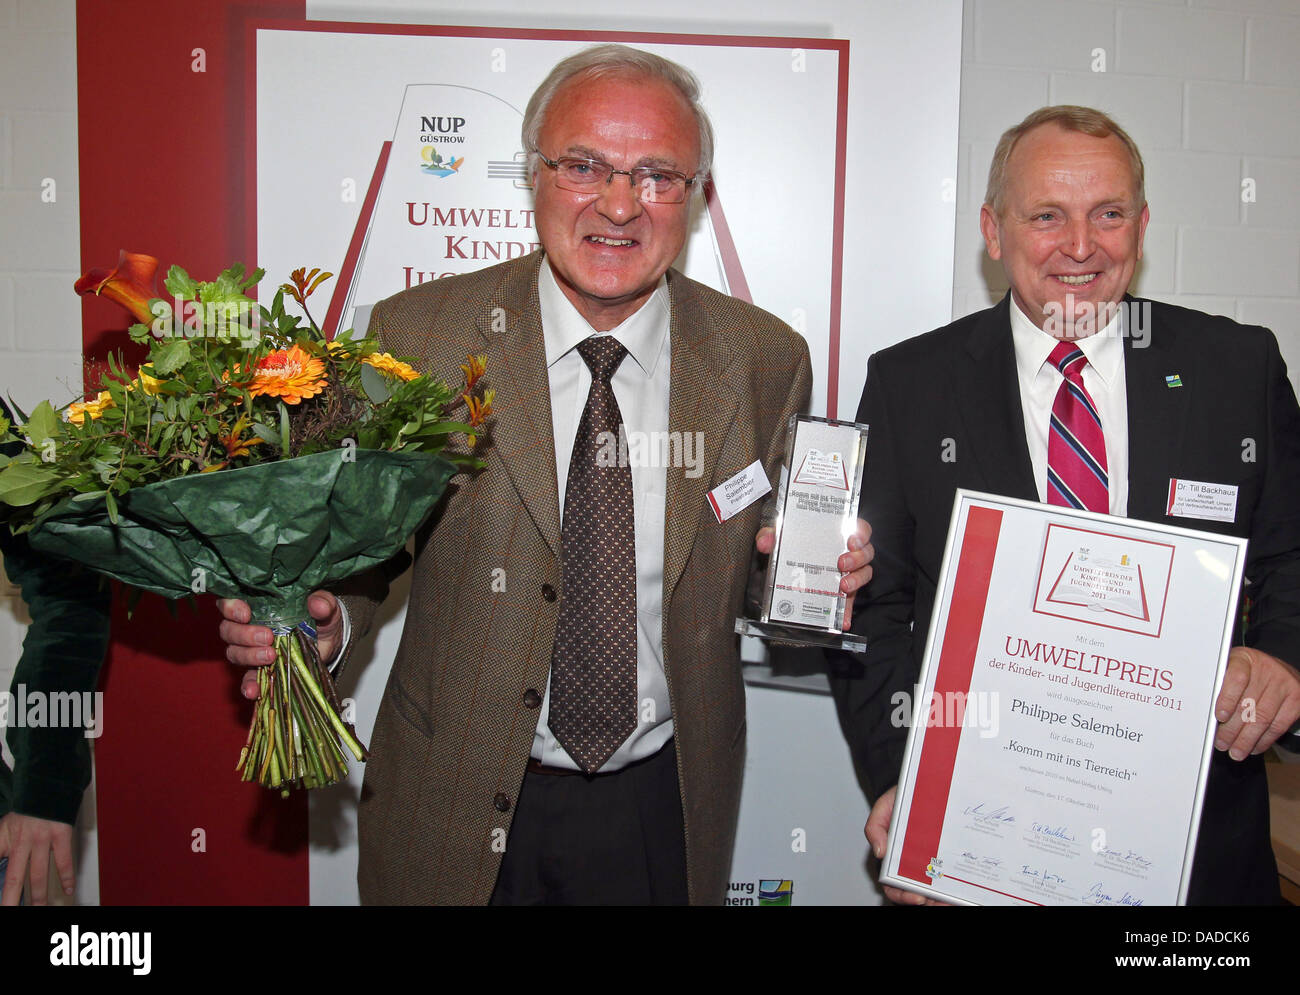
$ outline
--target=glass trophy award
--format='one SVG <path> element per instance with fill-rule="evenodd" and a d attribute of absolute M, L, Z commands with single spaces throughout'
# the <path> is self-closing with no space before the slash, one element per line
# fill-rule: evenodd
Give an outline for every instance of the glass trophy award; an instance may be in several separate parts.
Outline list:
<path fill-rule="evenodd" d="M 854 651 L 865 651 L 865 640 L 843 630 L 846 596 L 839 591 L 840 573 L 836 562 L 847 549 L 847 538 L 857 530 L 858 506 L 867 442 L 868 425 L 804 415 L 792 416 L 787 433 L 787 450 L 776 501 L 775 529 L 776 539 L 764 583 L 759 619 L 737 619 L 734 631 L 786 645 L 831 647 Z"/>

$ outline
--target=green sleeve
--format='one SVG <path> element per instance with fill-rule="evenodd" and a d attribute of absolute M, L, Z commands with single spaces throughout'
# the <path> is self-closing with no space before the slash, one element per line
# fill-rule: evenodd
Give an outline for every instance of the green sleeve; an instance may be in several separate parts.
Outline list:
<path fill-rule="evenodd" d="M 0 521 L 0 546 L 6 575 L 20 588 L 31 619 L 3 715 L 7 742 L 16 762 L 13 773 L 0 761 L 0 816 L 11 810 L 33 816 L 73 824 L 92 769 L 85 727 L 57 728 L 27 724 L 34 692 L 46 699 L 46 719 L 55 693 L 75 693 L 86 703 L 84 695 L 94 691 L 108 642 L 110 597 L 106 582 L 70 562 L 41 556 L 31 550 L 24 537 L 11 535 L 7 526 Z M 15 713 L 24 698 L 30 704 L 23 717 Z"/>

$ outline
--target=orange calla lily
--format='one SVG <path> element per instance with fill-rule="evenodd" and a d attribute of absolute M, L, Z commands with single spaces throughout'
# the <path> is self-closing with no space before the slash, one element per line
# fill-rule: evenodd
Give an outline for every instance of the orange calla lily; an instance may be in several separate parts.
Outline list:
<path fill-rule="evenodd" d="M 140 322 L 148 324 L 153 320 L 154 316 L 149 307 L 149 301 L 159 296 L 156 290 L 157 258 L 148 255 L 121 250 L 116 268 L 109 270 L 98 268 L 90 270 L 79 279 L 74 286 L 76 293 L 83 296 L 89 294 L 105 297 L 118 303 Z"/>

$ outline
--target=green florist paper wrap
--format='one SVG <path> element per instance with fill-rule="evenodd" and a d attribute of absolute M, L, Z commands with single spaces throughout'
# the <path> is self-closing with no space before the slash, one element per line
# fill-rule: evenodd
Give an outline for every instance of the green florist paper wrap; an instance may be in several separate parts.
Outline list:
<path fill-rule="evenodd" d="M 345 748 L 360 762 L 369 755 L 345 714 L 328 670 L 318 656 L 305 600 L 312 591 L 385 562 L 400 550 L 433 509 L 457 467 L 440 456 L 426 453 L 365 450 L 346 447 L 292 459 L 176 478 L 132 489 L 118 500 L 118 522 L 111 523 L 103 498 L 62 501 L 28 534 L 34 550 L 67 557 L 136 587 L 177 599 L 199 590 L 249 601 L 254 621 L 273 628 L 275 663 L 258 669 L 259 692 L 247 740 L 235 769 L 245 779 L 287 794 L 294 785 L 310 788 L 337 783 L 347 775 Z"/>
<path fill-rule="evenodd" d="M 192 594 L 199 579 L 207 593 L 247 600 L 257 622 L 287 629 L 308 618 L 305 599 L 312 591 L 381 564 L 398 552 L 435 506 L 456 466 L 433 454 L 361 450 L 346 448 L 238 469 L 182 477 L 133 489 L 119 499 L 119 523 L 111 525 L 103 500 L 61 502 L 29 535 L 34 550 L 72 559 L 133 586 L 175 599 Z"/>

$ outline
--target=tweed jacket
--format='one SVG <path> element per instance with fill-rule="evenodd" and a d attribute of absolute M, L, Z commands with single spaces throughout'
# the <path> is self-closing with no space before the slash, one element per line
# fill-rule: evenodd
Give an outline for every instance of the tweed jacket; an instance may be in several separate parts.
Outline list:
<path fill-rule="evenodd" d="M 359 880 L 362 902 L 485 904 L 492 893 L 537 725 L 540 694 L 545 691 L 564 586 L 553 428 L 537 284 L 542 252 L 480 271 L 422 284 L 377 304 L 370 323 L 387 349 L 456 384 L 467 353 L 487 354 L 485 384 L 497 393 L 481 473 L 456 476 L 430 522 L 417 536 L 414 572 L 405 626 L 379 711 L 359 809 Z M 680 466 L 667 468 L 663 594 L 663 657 L 675 727 L 691 903 L 720 903 L 726 889 L 737 820 L 746 731 L 743 684 L 733 620 L 741 610 L 753 563 L 761 501 L 721 524 L 708 508 L 706 493 L 756 460 L 777 480 L 788 419 L 808 403 L 812 372 L 805 341 L 772 315 L 669 271 L 671 371 L 669 432 L 702 432 L 703 472 Z M 376 571 L 343 593 L 357 636 L 365 632 L 387 585 Z"/>

